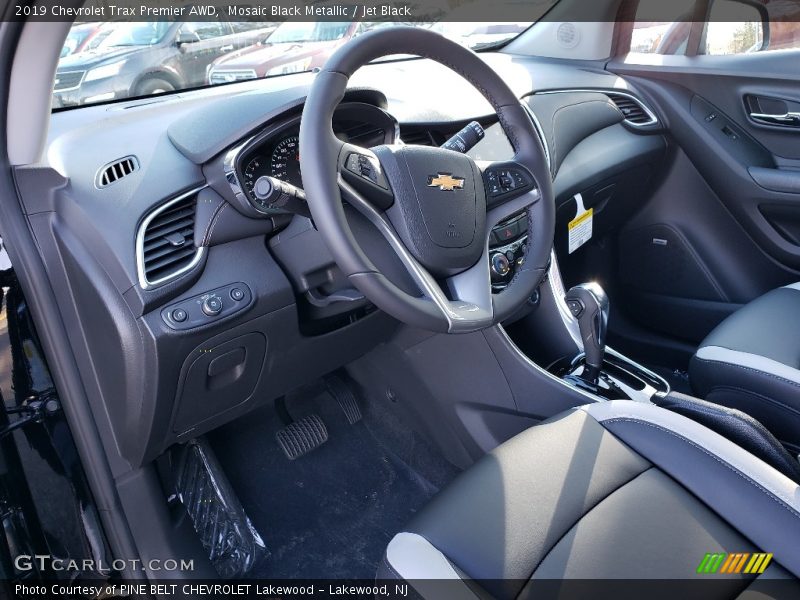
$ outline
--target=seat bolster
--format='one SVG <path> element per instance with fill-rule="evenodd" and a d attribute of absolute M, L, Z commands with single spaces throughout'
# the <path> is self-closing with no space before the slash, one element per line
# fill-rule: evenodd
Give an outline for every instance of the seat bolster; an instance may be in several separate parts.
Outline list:
<path fill-rule="evenodd" d="M 590 415 L 621 441 L 680 483 L 729 523 L 765 551 L 774 553 L 776 560 L 796 576 L 800 577 L 800 493 L 798 484 L 732 442 L 690 419 L 647 403 L 627 401 L 613 401 L 586 405 L 578 409 Z"/>
<path fill-rule="evenodd" d="M 460 578 L 454 567 L 442 553 L 418 533 L 402 532 L 395 535 L 386 550 L 386 559 L 389 567 L 394 570 L 396 575 L 407 580 L 435 579 L 444 580 L 455 580 Z"/>
<path fill-rule="evenodd" d="M 700 347 L 695 354 L 696 359 L 705 362 L 730 364 L 752 372 L 754 378 L 760 378 L 764 376 L 780 378 L 795 384 L 800 388 L 800 370 L 778 361 L 755 354 L 713 345 Z M 800 340 L 797 345 L 800 349 Z"/>
<path fill-rule="evenodd" d="M 764 357 L 717 347 L 702 347 L 694 356 L 690 365 L 690 379 L 695 393 L 708 401 L 740 410 L 755 417 L 765 426 L 786 446 L 800 449 L 800 371 Z"/>
<path fill-rule="evenodd" d="M 689 371 L 691 385 L 695 395 L 706 400 L 741 410 L 753 416 L 763 424 L 787 447 L 800 451 L 800 352 L 800 283 L 775 289 L 752 301 L 728 317 L 713 330 L 700 345 L 691 361 Z"/>
<path fill-rule="evenodd" d="M 786 287 L 773 290 L 747 304 L 728 317 L 711 332 L 700 345 L 700 348 L 715 347 L 767 358 L 777 363 L 800 369 L 800 321 L 796 318 L 800 310 L 800 290 L 793 287 Z"/>
<path fill-rule="evenodd" d="M 379 567 L 377 579 L 382 580 L 398 579 L 407 582 L 414 593 L 420 598 L 447 597 L 456 600 L 475 600 L 480 597 L 464 580 L 462 576 L 444 555 L 421 535 L 408 532 L 402 532 L 395 535 L 387 547 L 382 563 Z"/>

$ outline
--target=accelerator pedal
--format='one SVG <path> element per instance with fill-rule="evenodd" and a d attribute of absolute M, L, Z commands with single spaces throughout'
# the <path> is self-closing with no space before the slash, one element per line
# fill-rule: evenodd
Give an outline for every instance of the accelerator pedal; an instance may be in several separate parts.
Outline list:
<path fill-rule="evenodd" d="M 337 375 L 332 375 L 325 378 L 325 382 L 328 392 L 335 398 L 346 417 L 349 424 L 353 425 L 362 419 L 362 414 L 355 394 L 351 386 L 341 377 Z"/>
<path fill-rule="evenodd" d="M 276 439 L 279 445 L 289 460 L 295 460 L 320 446 L 328 440 L 328 434 L 326 426 L 319 416 L 312 414 L 293 422 L 276 433 Z"/>

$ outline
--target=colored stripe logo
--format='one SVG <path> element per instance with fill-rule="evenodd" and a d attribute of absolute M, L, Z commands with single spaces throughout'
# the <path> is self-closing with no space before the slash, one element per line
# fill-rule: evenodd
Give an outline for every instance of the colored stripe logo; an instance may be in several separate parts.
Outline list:
<path fill-rule="evenodd" d="M 773 553 L 706 553 L 696 570 L 697 574 L 759 574 L 763 573 L 773 558 Z"/>

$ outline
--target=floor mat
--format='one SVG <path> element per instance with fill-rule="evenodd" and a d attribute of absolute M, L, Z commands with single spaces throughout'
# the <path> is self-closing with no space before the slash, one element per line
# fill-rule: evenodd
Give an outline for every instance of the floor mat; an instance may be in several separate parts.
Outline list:
<path fill-rule="evenodd" d="M 285 426 L 272 407 L 262 409 L 222 428 L 210 436 L 215 452 L 255 527 L 261 535 L 271 555 L 251 576 L 261 578 L 374 578 L 378 564 L 389 541 L 438 490 L 457 473 L 456 469 L 432 453 L 423 441 L 410 432 L 399 433 L 396 421 L 381 409 L 366 403 L 363 420 L 351 425 L 337 403 L 321 385 L 287 399 L 288 410 L 295 419 L 316 413 L 324 420 L 330 439 L 310 453 L 290 462 L 276 442 L 275 433 Z"/>

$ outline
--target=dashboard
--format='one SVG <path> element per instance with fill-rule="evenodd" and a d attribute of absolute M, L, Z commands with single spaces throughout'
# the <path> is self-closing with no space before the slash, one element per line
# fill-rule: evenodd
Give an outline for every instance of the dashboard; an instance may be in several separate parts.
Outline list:
<path fill-rule="evenodd" d="M 348 364 L 393 335 L 398 322 L 374 307 L 344 278 L 310 218 L 256 211 L 247 199 L 255 180 L 265 174 L 301 189 L 299 123 L 311 76 L 297 75 L 226 86 L 161 98 L 93 106 L 53 114 L 45 162 L 15 171 L 16 183 L 56 289 L 63 289 L 62 310 L 88 381 L 97 382 L 92 396 L 97 414 L 107 415 L 107 428 L 128 465 L 142 465 L 173 443 L 188 440 L 287 393 L 302 383 Z M 664 143 L 658 132 L 628 127 L 603 91 L 618 86 L 616 75 L 541 61 L 486 55 L 539 119 L 553 156 L 554 189 L 563 218 L 556 231 L 564 239 L 577 192 L 595 207 L 597 235 L 617 215 L 631 214 L 641 196 L 623 175 L 642 164 L 658 166 Z M 439 146 L 473 119 L 485 126 L 486 138 L 469 153 L 476 160 L 507 160 L 511 151 L 491 109 L 471 86 L 440 77 L 437 65 L 421 60 L 375 65 L 363 69 L 369 86 L 349 90 L 335 114 L 332 127 L 339 138 L 362 148 L 402 141 Z M 491 236 L 493 287 L 501 290 L 520 261 L 527 221 L 513 217 L 496 229 Z M 379 269 L 401 289 L 414 285 L 374 227 L 345 206 L 354 236 Z M 126 159 L 124 177 L 109 185 L 98 185 L 98 174 Z M 554 128 L 555 115 L 571 111 L 570 127 Z M 574 86 L 594 91 L 550 92 Z M 142 286 L 139 272 L 151 272 Z"/>

